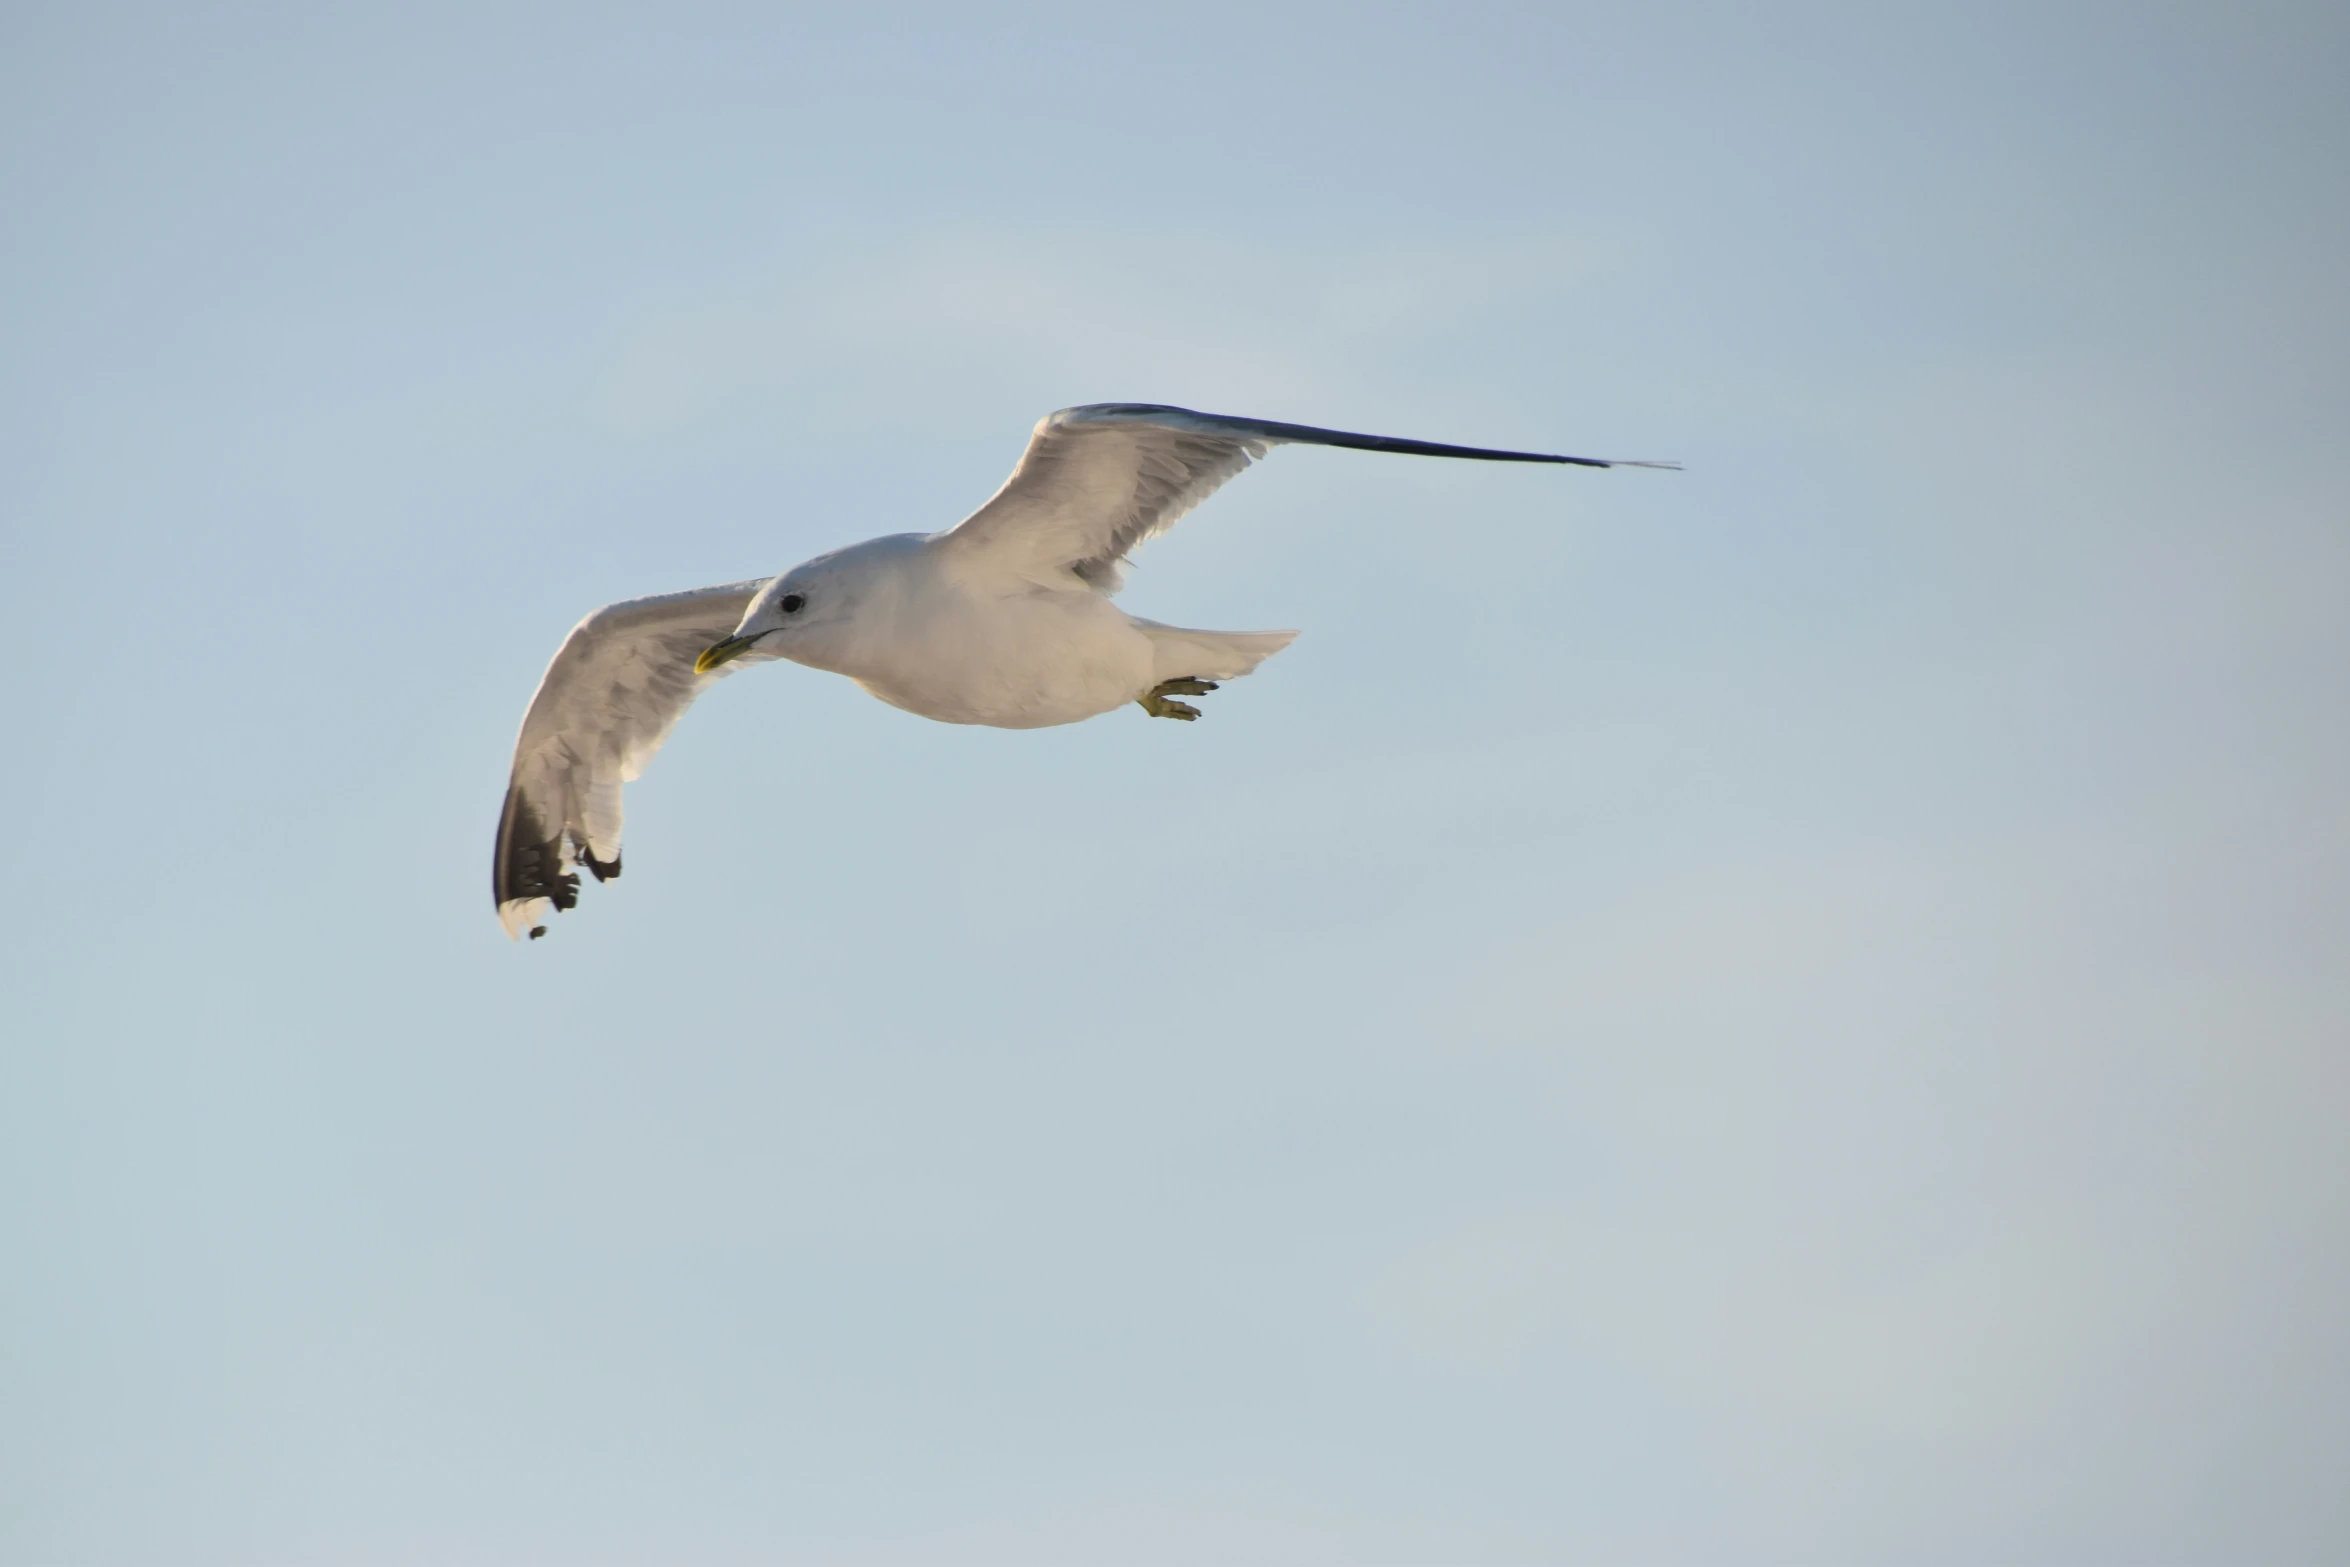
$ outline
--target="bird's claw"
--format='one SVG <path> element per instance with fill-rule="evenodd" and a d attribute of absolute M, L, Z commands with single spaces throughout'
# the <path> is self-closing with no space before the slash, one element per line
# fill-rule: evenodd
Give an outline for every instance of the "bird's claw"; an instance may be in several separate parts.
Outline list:
<path fill-rule="evenodd" d="M 1201 717 L 1199 709 L 1181 701 L 1171 700 L 1174 695 L 1196 695 L 1214 691 L 1219 688 L 1215 683 L 1192 678 L 1180 678 L 1164 681 L 1138 699 L 1138 704 L 1152 717 L 1174 719 L 1189 722 Z"/>

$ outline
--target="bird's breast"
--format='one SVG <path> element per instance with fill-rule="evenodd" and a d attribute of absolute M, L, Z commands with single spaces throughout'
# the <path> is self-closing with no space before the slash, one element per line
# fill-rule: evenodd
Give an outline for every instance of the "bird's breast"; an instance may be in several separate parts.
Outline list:
<path fill-rule="evenodd" d="M 1017 728 L 1045 727 L 1090 718 L 1136 698 L 1150 683 L 1154 654 L 1148 641 L 1111 602 L 1094 594 L 1041 591 L 996 596 L 951 590 L 906 596 L 840 649 L 841 657 L 821 664 L 856 680 L 881 701 L 942 722 Z"/>

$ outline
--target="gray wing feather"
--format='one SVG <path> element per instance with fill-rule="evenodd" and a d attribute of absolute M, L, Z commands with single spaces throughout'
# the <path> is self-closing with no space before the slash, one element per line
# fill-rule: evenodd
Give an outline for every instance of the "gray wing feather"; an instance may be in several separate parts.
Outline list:
<path fill-rule="evenodd" d="M 541 934 L 548 910 L 568 910 L 577 903 L 579 863 L 602 881 L 619 875 L 623 785 L 639 775 L 684 711 L 703 690 L 739 667 L 771 658 L 754 651 L 708 674 L 696 674 L 693 663 L 701 650 L 734 630 L 765 579 L 615 603 L 592 612 L 571 631 L 547 669 L 523 721 L 496 840 L 492 891 L 507 934 Z"/>
<path fill-rule="evenodd" d="M 944 537 L 967 552 L 995 560 L 1022 575 L 1050 583 L 1072 575 L 1106 593 L 1117 590 L 1120 566 L 1132 548 L 1163 531 L 1276 444 L 1309 444 L 1415 455 L 1586 466 L 1670 466 L 1449 445 L 1198 412 L 1170 406 L 1112 403 L 1061 409 L 1038 423 L 1017 468 L 994 497 Z"/>

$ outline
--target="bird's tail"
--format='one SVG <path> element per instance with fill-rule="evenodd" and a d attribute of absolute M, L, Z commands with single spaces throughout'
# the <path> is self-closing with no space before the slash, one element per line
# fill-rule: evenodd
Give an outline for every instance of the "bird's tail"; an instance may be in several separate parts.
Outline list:
<path fill-rule="evenodd" d="M 1286 647 L 1299 634 L 1294 631 L 1252 632 L 1223 632 L 1174 627 L 1131 616 L 1132 623 L 1149 637 L 1155 648 L 1154 682 L 1182 678 L 1221 680 L 1244 676 L 1266 659 Z"/>

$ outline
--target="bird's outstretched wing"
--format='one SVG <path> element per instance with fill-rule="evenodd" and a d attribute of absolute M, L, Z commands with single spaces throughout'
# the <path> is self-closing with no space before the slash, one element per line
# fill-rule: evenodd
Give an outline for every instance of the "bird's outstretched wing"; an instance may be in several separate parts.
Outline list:
<path fill-rule="evenodd" d="M 1062 409 L 1039 422 L 1013 475 L 986 504 L 941 538 L 951 548 L 1047 585 L 1066 585 L 1071 575 L 1107 593 L 1119 586 L 1119 566 L 1133 547 L 1163 531 L 1275 444 L 1308 444 L 1416 455 L 1599 467 L 1674 467 L 1666 463 L 1625 463 L 1587 458 L 1486 449 L 1351 433 L 1265 420 L 1206 414 L 1171 406 L 1109 403 Z"/>
<path fill-rule="evenodd" d="M 739 668 L 772 658 L 754 651 L 705 675 L 694 672 L 697 654 L 734 630 L 764 580 L 618 602 L 595 610 L 573 629 L 549 665 L 523 721 L 496 841 L 492 890 L 507 934 L 539 936 L 549 909 L 568 910 L 576 904 L 581 863 L 601 881 L 619 875 L 623 784 L 638 776 L 684 711 L 705 688 Z"/>

